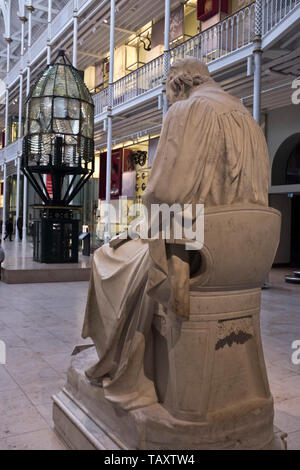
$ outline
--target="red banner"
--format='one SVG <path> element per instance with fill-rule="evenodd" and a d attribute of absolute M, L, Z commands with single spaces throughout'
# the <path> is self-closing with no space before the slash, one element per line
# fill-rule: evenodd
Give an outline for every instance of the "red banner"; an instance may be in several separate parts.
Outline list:
<path fill-rule="evenodd" d="M 111 199 L 117 199 L 121 196 L 122 192 L 122 162 L 123 148 L 119 149 L 115 149 L 112 151 L 111 172 Z M 102 152 L 100 156 L 100 168 L 99 191 L 99 199 L 105 200 L 106 194 L 106 152 Z"/>
<path fill-rule="evenodd" d="M 50 197 L 50 199 L 53 199 L 53 193 L 52 184 L 51 175 L 49 174 L 45 175 L 47 176 L 46 183 L 46 187 Z"/>
<path fill-rule="evenodd" d="M 228 13 L 228 0 L 198 0 L 197 3 L 197 19 L 200 21 L 205 21 L 207 20 L 216 14 L 220 12 L 224 13 Z"/>

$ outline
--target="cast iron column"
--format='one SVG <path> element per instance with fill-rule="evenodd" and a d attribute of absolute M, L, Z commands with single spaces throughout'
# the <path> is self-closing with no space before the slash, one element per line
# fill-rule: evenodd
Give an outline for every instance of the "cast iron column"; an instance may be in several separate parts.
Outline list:
<path fill-rule="evenodd" d="M 77 47 L 78 27 L 78 1 L 76 0 L 74 0 L 73 17 L 73 54 L 72 63 L 75 68 L 77 68 Z"/>
<path fill-rule="evenodd" d="M 3 218 L 2 227 L 2 240 L 3 240 L 5 236 L 5 232 L 6 214 L 6 197 L 7 183 L 7 179 L 6 162 L 4 158 L 3 171 L 3 181 L 4 179 L 3 188 L 3 203 L 2 220 Z"/>
<path fill-rule="evenodd" d="M 169 49 L 170 35 L 170 0 L 165 0 L 165 10 L 164 33 L 164 73 L 163 80 L 165 84 L 167 77 L 167 76 L 170 66 L 170 53 Z M 168 105 L 166 96 L 166 92 L 164 89 L 163 96 L 163 116 L 164 118 L 166 114 L 168 109 Z"/>
<path fill-rule="evenodd" d="M 113 92 L 114 70 L 114 38 L 115 16 L 115 0 L 111 0 L 110 19 L 110 51 L 109 74 L 108 103 L 107 131 L 107 154 L 106 177 L 106 190 L 105 213 L 105 223 L 104 242 L 108 243 L 110 239 L 110 214 L 109 207 L 110 203 L 111 183 L 111 167 L 112 145 L 112 119 L 111 112 L 113 105 Z"/>
<path fill-rule="evenodd" d="M 49 65 L 51 61 L 51 31 L 52 13 L 52 0 L 48 0 L 48 26 L 47 45 L 47 65 Z"/>
<path fill-rule="evenodd" d="M 261 102 L 261 75 L 262 53 L 261 43 L 262 41 L 262 0 L 256 0 L 255 5 L 255 27 L 254 48 L 253 52 L 255 69 L 254 70 L 254 79 L 253 102 L 253 116 L 256 121 L 260 124 Z"/>
<path fill-rule="evenodd" d="M 22 135 L 22 119 L 23 97 L 23 63 L 24 49 L 25 27 L 25 23 L 27 20 L 25 16 L 25 11 L 24 6 L 20 16 L 21 26 L 21 47 L 20 54 L 21 66 L 19 80 L 19 98 L 18 121 L 18 139 L 21 139 Z M 18 150 L 17 157 L 17 178 L 16 211 L 16 222 L 19 218 L 20 214 L 20 185 L 21 163 L 21 155 Z M 16 228 L 16 233 L 15 237 L 18 242 L 19 239 L 19 232 Z"/>
<path fill-rule="evenodd" d="M 27 204 L 28 186 L 28 182 L 27 177 L 23 172 L 23 218 L 22 237 L 22 241 L 25 245 L 26 242 L 27 230 Z M 27 37 L 28 51 L 29 51 L 31 47 L 32 27 L 32 16 L 33 8 L 31 0 L 27 6 L 28 12 L 28 39 Z M 26 97 L 28 97 L 30 90 L 31 71 L 30 64 L 30 60 L 28 60 L 27 65 L 26 89 Z"/>
<path fill-rule="evenodd" d="M 3 206 L 2 217 L 3 221 L 2 228 L 2 239 L 4 239 L 5 233 L 5 224 L 7 215 L 6 214 L 6 203 L 7 181 L 7 175 L 6 158 L 4 154 L 3 175 L 3 181 L 4 179 L 3 188 Z M 7 147 L 8 143 L 8 109 L 9 95 L 9 91 L 8 86 L 6 86 L 5 99 L 5 148 Z"/>

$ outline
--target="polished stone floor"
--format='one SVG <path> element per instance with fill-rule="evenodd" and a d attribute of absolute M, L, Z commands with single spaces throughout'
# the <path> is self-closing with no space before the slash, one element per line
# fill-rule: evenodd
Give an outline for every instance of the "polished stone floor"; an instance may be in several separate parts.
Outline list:
<path fill-rule="evenodd" d="M 86 343 L 80 337 L 88 286 L 88 282 L 11 285 L 0 282 L 0 339 L 7 344 L 7 365 L 0 365 L 0 449 L 65 449 L 52 430 L 51 407 L 51 395 L 58 391 L 65 382 L 66 372 L 74 345 Z M 293 365 L 291 360 L 292 350 L 291 345 L 294 340 L 300 340 L 300 287 L 283 283 L 283 277 L 286 271 L 276 269 L 271 272 L 272 289 L 263 291 L 262 330 L 264 348 L 271 387 L 275 399 L 276 409 L 275 423 L 283 430 L 289 433 L 288 443 L 290 449 L 300 449 L 300 365 Z"/>

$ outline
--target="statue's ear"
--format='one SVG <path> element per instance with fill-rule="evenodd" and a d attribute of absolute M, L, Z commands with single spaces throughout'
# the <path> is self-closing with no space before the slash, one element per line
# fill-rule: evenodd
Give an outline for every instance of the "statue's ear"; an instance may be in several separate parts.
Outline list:
<path fill-rule="evenodd" d="M 170 90 L 174 95 L 176 98 L 180 93 L 181 87 L 182 85 L 180 81 L 179 77 L 175 77 L 169 81 L 168 85 Z"/>
<path fill-rule="evenodd" d="M 198 86 L 202 84 L 209 79 L 209 76 L 206 81 L 205 79 L 203 76 L 199 75 L 195 75 L 193 78 L 193 86 Z"/>
<path fill-rule="evenodd" d="M 193 78 L 190 74 L 186 73 L 182 73 L 178 78 L 182 84 L 186 87 L 191 88 L 193 85 Z"/>
<path fill-rule="evenodd" d="M 186 73 L 181 73 L 183 74 L 178 75 L 169 81 L 169 86 L 171 91 L 174 95 L 176 97 L 184 97 L 187 93 L 189 89 L 193 86 L 193 80 L 192 76 Z"/>

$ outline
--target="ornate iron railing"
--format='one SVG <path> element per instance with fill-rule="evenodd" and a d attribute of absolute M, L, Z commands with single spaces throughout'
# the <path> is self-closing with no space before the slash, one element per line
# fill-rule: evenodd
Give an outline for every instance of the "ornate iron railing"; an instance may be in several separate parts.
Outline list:
<path fill-rule="evenodd" d="M 265 35 L 269 32 L 275 27 L 292 12 L 295 10 L 300 3 L 300 0 L 263 0 L 263 10 L 262 27 L 263 35 Z"/>
<path fill-rule="evenodd" d="M 116 106 L 124 103 L 134 98 L 143 94 L 161 84 L 163 73 L 163 64 L 164 66 L 163 56 L 159 56 L 153 60 L 121 79 L 115 82 L 113 86 L 113 105 Z"/>
<path fill-rule="evenodd" d="M 252 43 L 254 33 L 255 3 L 253 3 L 210 28 L 171 50 L 171 64 L 175 62 L 179 59 L 191 56 L 198 58 L 207 63 L 227 55 Z"/>
<path fill-rule="evenodd" d="M 0 163 L 1 165 L 4 161 L 9 162 L 14 160 L 19 156 L 21 155 L 22 151 L 22 144 L 23 138 L 21 138 L 12 143 L 0 150 Z"/>
<path fill-rule="evenodd" d="M 172 64 L 179 59 L 191 56 L 196 57 L 208 63 L 231 53 L 251 43 L 253 39 L 255 8 L 255 3 L 253 3 L 209 29 L 199 34 L 185 42 L 173 48 L 170 52 L 170 63 Z M 114 106 L 125 103 L 162 84 L 164 75 L 164 55 L 162 55 L 115 82 L 113 86 Z M 108 103 L 108 93 L 106 88 L 100 92 L 94 95 L 95 112 L 95 116 L 104 111 Z"/>

